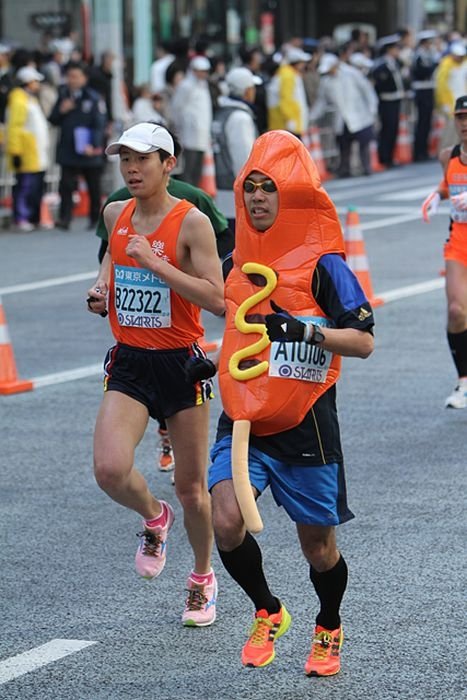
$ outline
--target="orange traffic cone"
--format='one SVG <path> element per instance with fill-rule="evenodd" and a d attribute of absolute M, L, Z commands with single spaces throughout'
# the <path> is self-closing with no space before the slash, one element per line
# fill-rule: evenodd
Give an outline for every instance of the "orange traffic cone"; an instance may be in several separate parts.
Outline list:
<path fill-rule="evenodd" d="M 54 229 L 54 219 L 51 213 L 50 206 L 50 200 L 49 195 L 45 194 L 41 200 L 40 215 L 40 227 L 44 229 Z"/>
<path fill-rule="evenodd" d="M 332 176 L 327 169 L 321 146 L 321 142 L 319 128 L 312 124 L 308 129 L 307 138 L 304 143 L 308 143 L 308 150 L 318 170 L 321 180 L 324 181 L 332 178 Z"/>
<path fill-rule="evenodd" d="M 372 306 L 378 306 L 383 304 L 383 300 L 374 296 L 369 269 L 368 259 L 366 254 L 364 241 L 358 213 L 355 207 L 349 207 L 347 213 L 344 231 L 344 235 L 346 256 L 347 263 L 356 276 L 368 300 Z"/>
<path fill-rule="evenodd" d="M 395 147 L 394 160 L 397 164 L 406 164 L 412 162 L 412 144 L 408 126 L 408 122 L 407 115 L 401 113 L 399 121 L 399 128 Z"/>
<path fill-rule="evenodd" d="M 378 155 L 377 144 L 375 140 L 371 140 L 369 148 L 370 152 L 370 168 L 372 173 L 378 172 L 386 171 L 386 167 L 380 163 Z"/>
<path fill-rule="evenodd" d="M 204 154 L 201 178 L 198 186 L 213 198 L 217 195 L 217 190 L 215 174 L 215 168 L 214 159 L 212 151 L 206 151 Z"/>
<path fill-rule="evenodd" d="M 16 365 L 13 350 L 10 339 L 5 315 L 0 296 L 0 394 L 12 394 L 32 390 L 33 388 L 33 382 L 26 380 L 20 380 L 17 376 Z"/>
<path fill-rule="evenodd" d="M 430 132 L 428 150 L 429 156 L 433 158 L 437 158 L 439 154 L 440 147 L 441 141 L 441 136 L 444 129 L 446 123 L 446 119 L 443 115 L 439 113 L 435 113 L 432 120 L 432 127 Z"/>
<path fill-rule="evenodd" d="M 74 203 L 73 214 L 75 216 L 89 216 L 90 210 L 90 203 L 88 191 L 84 181 L 80 178 L 78 182 L 78 188 L 73 194 L 73 199 Z"/>

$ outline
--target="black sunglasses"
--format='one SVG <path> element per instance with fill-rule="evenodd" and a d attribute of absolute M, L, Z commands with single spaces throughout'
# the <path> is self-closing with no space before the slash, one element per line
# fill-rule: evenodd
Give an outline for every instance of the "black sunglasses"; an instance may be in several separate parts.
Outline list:
<path fill-rule="evenodd" d="M 254 193 L 258 187 L 263 193 L 273 193 L 277 191 L 277 188 L 274 182 L 270 179 L 265 180 L 260 182 L 255 182 L 250 179 L 246 179 L 243 184 L 243 188 L 244 192 L 249 193 Z"/>

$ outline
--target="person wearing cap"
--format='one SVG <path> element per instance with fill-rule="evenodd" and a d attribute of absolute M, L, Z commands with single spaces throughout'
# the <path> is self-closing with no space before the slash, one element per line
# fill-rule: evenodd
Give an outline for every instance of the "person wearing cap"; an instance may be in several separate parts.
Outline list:
<path fill-rule="evenodd" d="M 183 148 L 183 172 L 180 178 L 195 186 L 199 186 L 205 153 L 209 151 L 211 144 L 211 128 L 213 108 L 208 80 L 211 65 L 208 57 L 199 55 L 194 57 L 191 61 L 186 75 L 176 87 L 171 101 L 170 112 L 174 127 Z"/>
<path fill-rule="evenodd" d="M 105 129 L 107 122 L 107 113 L 105 103 L 102 97 L 87 85 L 87 69 L 84 64 L 69 62 L 65 68 L 65 84 L 59 87 L 57 100 L 48 118 L 51 124 L 59 128 L 59 134 L 57 148 L 57 161 L 61 168 L 59 191 L 60 198 L 59 217 L 56 226 L 64 230 L 69 230 L 73 215 L 73 193 L 77 188 L 77 181 L 80 176 L 85 180 L 90 202 L 89 219 L 89 228 L 94 228 L 98 219 L 101 205 L 101 181 L 104 162 L 104 149 Z"/>
<path fill-rule="evenodd" d="M 439 34 L 433 30 L 424 30 L 417 35 L 417 47 L 415 51 L 411 68 L 412 88 L 415 97 L 416 119 L 414 135 L 413 156 L 413 161 L 425 161 L 429 159 L 428 149 L 434 106 L 434 74 L 439 62 L 439 56 L 434 45 L 434 40 Z"/>
<path fill-rule="evenodd" d="M 39 225 L 41 201 L 43 197 L 45 172 L 49 165 L 49 133 L 47 120 L 39 103 L 38 96 L 43 75 L 32 66 L 24 66 L 17 71 L 16 76 L 17 87 L 13 88 L 8 97 L 6 117 L 6 150 L 10 169 L 15 173 L 15 183 L 12 188 L 13 214 L 14 223 L 19 231 L 31 231 Z"/>
<path fill-rule="evenodd" d="M 401 68 L 401 64 L 398 59 L 400 49 L 398 33 L 381 38 L 378 42 L 378 45 L 381 55 L 375 62 L 369 76 L 373 82 L 379 100 L 378 109 L 380 125 L 378 136 L 378 157 L 381 164 L 391 168 L 393 164 L 393 158 L 399 126 L 399 121 L 402 99 L 405 93 Z"/>
<path fill-rule="evenodd" d="M 283 129 L 289 131 L 301 139 L 308 128 L 308 107 L 303 79 L 303 75 L 307 63 L 311 60 L 312 56 L 296 46 L 289 44 L 284 58 L 284 62 L 279 68 L 273 78 L 277 83 L 278 102 L 268 105 L 268 126 L 270 130 Z"/>
<path fill-rule="evenodd" d="M 213 152 L 215 163 L 217 194 L 216 200 L 217 204 L 227 217 L 230 229 L 235 231 L 235 205 L 233 191 L 233 184 L 238 173 L 248 157 L 254 142 L 258 135 L 258 131 L 252 107 L 255 99 L 256 85 L 262 83 L 261 79 L 256 76 L 246 67 L 237 67 L 232 69 L 227 73 L 225 82 L 228 94 L 219 97 L 212 124 L 212 134 Z"/>
<path fill-rule="evenodd" d="M 445 407 L 457 409 L 467 408 L 467 93 L 457 98 L 453 112 L 454 120 L 459 142 L 455 145 L 442 150 L 439 157 L 444 176 L 437 189 L 426 198 L 422 206 L 422 217 L 428 223 L 431 216 L 435 214 L 442 199 L 449 199 L 450 214 L 449 236 L 444 246 L 444 254 L 446 278 L 447 313 L 447 339 L 457 374 L 457 383 L 454 390 L 445 401 Z"/>
<path fill-rule="evenodd" d="M 103 315 L 108 310 L 110 324 L 116 343 L 109 351 L 105 363 L 104 395 L 96 424 L 94 446 L 94 470 L 97 483 L 113 500 L 139 514 L 143 520 L 135 563 L 137 573 L 146 580 L 160 576 L 166 561 L 166 540 L 174 519 L 173 507 L 152 495 L 144 478 L 134 465 L 135 450 L 143 436 L 150 417 L 166 421 L 176 457 L 175 489 L 183 510 L 184 523 L 194 555 L 194 567 L 188 578 L 188 593 L 181 621 L 187 626 L 206 626 L 215 621 L 216 612 L 217 582 L 211 567 L 212 533 L 210 501 L 206 483 L 209 427 L 209 400 L 212 396 L 213 366 L 197 342 L 205 335 L 201 323 L 201 308 L 220 316 L 224 312 L 223 283 L 213 230 L 208 218 L 187 201 L 175 198 L 167 192 L 168 179 L 176 164 L 174 140 L 163 126 L 143 122 L 127 129 L 117 141 L 108 145 L 106 155 L 119 155 L 121 174 L 133 198 L 128 201 L 112 202 L 104 209 L 104 220 L 110 235 L 108 247 L 95 283 L 88 292 L 87 306 L 91 312 Z"/>
<path fill-rule="evenodd" d="M 457 98 L 467 94 L 467 48 L 463 41 L 455 40 L 449 44 L 446 55 L 441 58 L 435 76 L 435 107 L 445 117 L 445 124 L 441 137 L 441 149 L 450 146 L 456 139 L 456 128 L 453 113 L 455 103 Z"/>
<path fill-rule="evenodd" d="M 374 125 L 376 120 L 378 101 L 373 86 L 364 74 L 353 66 L 339 60 L 336 55 L 327 52 L 321 57 L 318 67 L 321 78 L 317 98 L 310 111 L 310 119 L 317 120 L 331 108 L 333 116 L 333 131 L 336 135 L 340 157 L 338 173 L 339 177 L 349 177 L 351 173 L 350 161 L 352 142 L 358 141 L 361 169 L 364 175 L 371 175 L 370 152 L 370 143 L 374 137 Z"/>

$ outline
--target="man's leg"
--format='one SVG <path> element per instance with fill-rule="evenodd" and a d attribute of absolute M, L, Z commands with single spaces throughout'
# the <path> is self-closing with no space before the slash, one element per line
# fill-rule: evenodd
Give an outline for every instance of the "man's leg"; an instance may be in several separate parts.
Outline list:
<path fill-rule="evenodd" d="M 310 578 L 320 602 L 320 610 L 316 619 L 316 626 L 310 654 L 305 666 L 305 672 L 309 675 L 333 675 L 340 670 L 340 661 L 339 654 L 343 639 L 341 621 L 339 612 L 341 603 L 347 584 L 347 565 L 337 548 L 335 534 L 335 529 L 331 527 L 297 524 L 297 530 L 301 546 L 305 557 L 310 565 Z"/>
<path fill-rule="evenodd" d="M 109 391 L 105 393 L 97 418 L 94 439 L 94 470 L 97 483 L 113 500 L 138 513 L 147 521 L 156 517 L 161 513 L 160 504 L 152 495 L 143 476 L 134 466 L 134 450 L 142 438 L 148 421 L 148 410 L 140 403 L 122 393 L 115 391 Z"/>
<path fill-rule="evenodd" d="M 85 180 L 89 196 L 90 204 L 89 223 L 90 227 L 94 227 L 96 225 L 99 218 L 101 207 L 101 191 L 102 167 L 90 167 L 88 168 L 83 168 L 82 173 Z"/>
<path fill-rule="evenodd" d="M 97 417 L 94 440 L 94 470 L 97 483 L 113 500 L 140 514 L 143 519 L 143 530 L 135 561 L 137 572 L 145 578 L 153 578 L 159 575 L 165 566 L 166 552 L 165 542 L 174 518 L 172 509 L 165 502 L 157 500 L 151 493 L 143 476 L 134 466 L 135 448 L 143 437 L 148 420 L 148 411 L 143 404 L 117 391 L 108 390 L 105 394 Z"/>
<path fill-rule="evenodd" d="M 59 222 L 57 222 L 60 227 L 68 228 L 71 222 L 73 205 L 73 192 L 75 187 L 77 172 L 76 168 L 61 166 L 61 176 L 59 186 L 60 205 L 59 210 Z"/>
<path fill-rule="evenodd" d="M 213 539 L 210 498 L 208 493 L 206 475 L 208 460 L 209 420 L 209 402 L 204 404 L 183 410 L 170 417 L 167 422 L 172 442 L 176 465 L 175 490 L 184 512 L 184 521 L 190 543 L 192 547 L 195 559 L 194 572 L 202 574 L 210 570 Z"/>
<path fill-rule="evenodd" d="M 184 149 L 184 169 L 182 175 L 182 179 L 186 182 L 194 186 L 198 186 L 201 178 L 204 154 L 202 151 L 188 149 Z"/>
<path fill-rule="evenodd" d="M 446 260 L 446 289 L 448 317 L 447 322 L 447 336 L 449 346 L 458 377 L 458 383 L 456 389 L 446 400 L 445 405 L 450 408 L 467 408 L 467 266 L 456 260 Z"/>
<path fill-rule="evenodd" d="M 220 557 L 226 570 L 252 600 L 256 611 L 253 625 L 250 632 L 250 636 L 242 650 L 242 662 L 245 666 L 260 667 L 268 665 L 275 659 L 274 641 L 285 633 L 290 625 L 291 619 L 287 610 L 271 592 L 264 576 L 261 551 L 257 542 L 250 533 L 246 531 L 234 491 L 232 480 L 227 479 L 217 483 L 212 489 L 213 519 L 217 546 Z"/>
<path fill-rule="evenodd" d="M 182 617 L 183 625 L 193 627 L 203 627 L 212 624 L 216 618 L 217 581 L 211 566 L 211 559 L 213 539 L 211 512 L 211 502 L 207 487 L 208 442 L 209 438 L 209 402 L 177 412 L 167 420 L 176 464 L 175 481 L 176 494 L 183 508 L 185 529 L 194 554 L 194 567 L 188 578 L 187 585 L 187 596 Z"/>

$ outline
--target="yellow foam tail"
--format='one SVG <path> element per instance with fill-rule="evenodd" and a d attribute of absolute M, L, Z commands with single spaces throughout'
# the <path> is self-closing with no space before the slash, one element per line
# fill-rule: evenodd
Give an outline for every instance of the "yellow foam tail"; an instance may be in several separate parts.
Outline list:
<path fill-rule="evenodd" d="M 248 452 L 249 438 L 251 423 L 247 420 L 239 420 L 234 422 L 233 426 L 232 445 L 232 474 L 234 490 L 246 528 L 250 533 L 257 534 L 263 530 L 263 523 L 256 502 L 253 490 L 249 480 L 248 463 Z"/>

